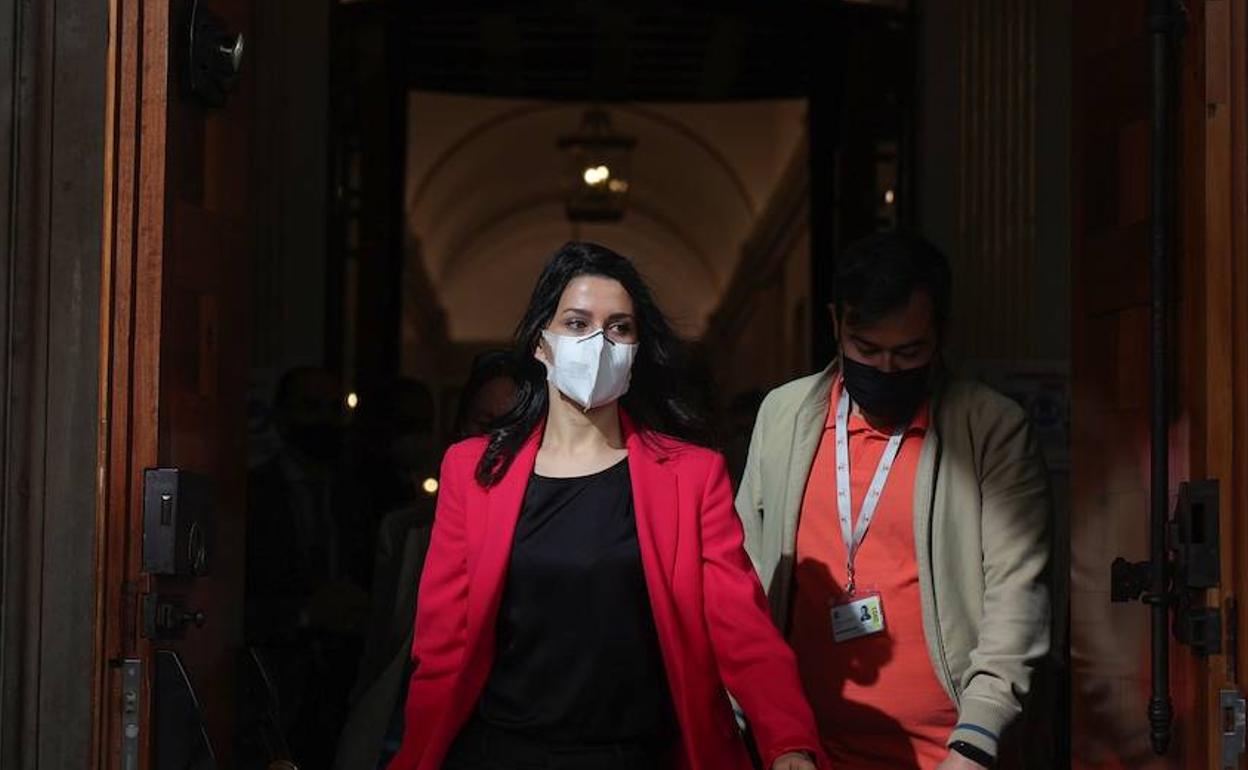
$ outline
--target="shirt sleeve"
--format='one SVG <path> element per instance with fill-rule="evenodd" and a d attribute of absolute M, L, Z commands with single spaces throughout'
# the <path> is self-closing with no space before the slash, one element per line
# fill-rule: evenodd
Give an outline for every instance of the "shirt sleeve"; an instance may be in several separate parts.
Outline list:
<path fill-rule="evenodd" d="M 762 587 L 743 546 L 743 532 L 740 520 L 734 514 L 730 484 L 722 456 L 715 455 L 703 494 L 702 531 L 704 603 L 707 625 L 721 679 L 744 711 L 754 733 L 766 768 L 784 753 L 799 751 L 821 756 L 814 716 L 804 697 L 793 653 L 772 623 Z"/>
<path fill-rule="evenodd" d="M 1024 411 L 1013 404 L 984 429 L 981 454 L 980 475 L 984 586 L 983 611 L 976 648 L 971 651 L 968 669 L 962 677 L 959 721 L 948 742 L 963 741 L 996 756 L 1000 732 L 1019 715 L 1037 663 L 1048 653 L 1050 642 L 1050 613 L 1047 577 L 1050 550 L 1049 531 L 1052 507 L 1047 471 Z"/>

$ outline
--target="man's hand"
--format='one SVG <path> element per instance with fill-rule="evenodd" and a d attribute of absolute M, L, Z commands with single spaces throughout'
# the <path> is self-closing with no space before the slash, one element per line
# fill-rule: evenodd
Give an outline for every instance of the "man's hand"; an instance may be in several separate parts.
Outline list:
<path fill-rule="evenodd" d="M 955 751 L 950 750 L 944 760 L 937 766 L 936 770 L 985 770 L 984 766 L 970 759 Z"/>
<path fill-rule="evenodd" d="M 816 766 L 805 754 L 798 752 L 791 752 L 779 756 L 772 765 L 772 770 L 817 770 Z"/>

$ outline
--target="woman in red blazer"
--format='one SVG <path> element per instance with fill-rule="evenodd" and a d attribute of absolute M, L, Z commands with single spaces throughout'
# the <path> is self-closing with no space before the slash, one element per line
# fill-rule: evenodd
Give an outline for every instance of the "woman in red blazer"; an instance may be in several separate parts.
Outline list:
<path fill-rule="evenodd" d="M 517 335 L 519 379 L 516 405 L 483 437 L 456 444 L 445 455 L 433 536 L 419 590 L 403 743 L 389 770 L 505 770 L 540 767 L 573 770 L 750 770 L 751 762 L 726 693 L 742 706 L 766 769 L 811 770 L 822 763 L 813 715 L 801 692 L 793 655 L 769 619 L 763 592 L 745 552 L 724 462 L 718 454 L 692 443 L 702 424 L 683 391 L 676 338 L 631 262 L 603 247 L 573 242 L 558 251 L 543 271 Z"/>

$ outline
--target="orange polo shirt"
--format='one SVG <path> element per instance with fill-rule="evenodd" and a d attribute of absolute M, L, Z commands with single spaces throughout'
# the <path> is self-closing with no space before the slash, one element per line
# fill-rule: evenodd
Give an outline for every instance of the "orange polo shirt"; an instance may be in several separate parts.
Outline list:
<path fill-rule="evenodd" d="M 928 408 L 923 406 L 906 432 L 869 529 L 855 560 L 858 598 L 868 590 L 880 593 L 886 628 L 883 632 L 839 643 L 832 639 L 830 605 L 844 601 L 847 550 L 840 530 L 836 499 L 836 408 L 842 387 L 839 381 L 833 386 L 827 423 L 808 479 L 800 515 L 796 548 L 796 587 L 789 639 L 798 657 L 800 674 L 817 719 L 823 744 L 838 770 L 930 770 L 947 756 L 945 743 L 957 720 L 956 708 L 938 680 L 931 664 L 923 631 L 913 520 L 914 483 L 923 439 L 928 426 Z M 848 423 L 852 513 L 854 525 L 890 436 L 873 429 L 862 417 L 851 413 Z"/>

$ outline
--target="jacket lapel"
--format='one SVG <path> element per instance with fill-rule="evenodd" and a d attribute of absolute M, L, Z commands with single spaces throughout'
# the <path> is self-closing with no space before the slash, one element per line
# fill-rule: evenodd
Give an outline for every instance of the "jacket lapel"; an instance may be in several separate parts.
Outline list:
<path fill-rule="evenodd" d="M 930 568 L 930 555 L 931 535 L 935 510 L 934 497 L 938 468 L 942 452 L 941 431 L 942 427 L 941 410 L 945 393 L 945 381 L 942 376 L 933 390 L 929 408 L 930 419 L 921 450 L 915 477 L 913 511 L 913 523 L 916 541 L 916 548 L 921 574 Z"/>
<path fill-rule="evenodd" d="M 503 478 L 486 492 L 486 506 L 469 508 L 469 516 L 475 514 L 480 518 L 470 526 L 477 536 L 470 538 L 480 544 L 475 548 L 470 540 L 469 557 L 468 622 L 469 638 L 480 641 L 487 619 L 492 620 L 501 598 L 515 530 L 529 480 L 532 474 L 544 424 L 539 424 L 530 437 L 517 453 Z"/>
<path fill-rule="evenodd" d="M 837 370 L 834 362 L 826 368 L 821 376 L 803 398 L 796 411 L 789 461 L 786 465 L 787 477 L 784 494 L 782 542 L 783 553 L 791 554 L 795 551 L 796 536 L 801 506 L 813 461 L 822 437 L 827 419 L 831 389 Z"/>
<path fill-rule="evenodd" d="M 668 457 L 663 448 L 645 440 L 625 413 L 621 412 L 621 421 L 629 456 L 629 466 L 639 544 L 646 577 L 653 593 L 656 581 L 670 593 L 670 582 L 676 559 L 678 536 L 679 497 L 676 474 L 666 466 Z M 663 441 L 658 436 L 651 441 Z"/>
<path fill-rule="evenodd" d="M 504 477 L 486 492 L 486 506 L 469 506 L 469 533 L 468 566 L 470 576 L 468 602 L 468 635 L 476 645 L 488 636 L 501 599 L 515 531 L 544 430 L 542 422 L 518 452 Z M 662 448 L 645 441 L 628 416 L 621 411 L 621 424 L 629 454 L 629 464 L 639 542 L 647 584 L 652 593 L 660 589 L 670 595 L 670 580 L 676 560 L 679 512 L 676 474 L 665 466 L 668 458 Z"/>
<path fill-rule="evenodd" d="M 639 548 L 646 587 L 674 705 L 683 722 L 687 706 L 682 697 L 686 663 L 679 646 L 679 617 L 674 589 L 674 572 L 678 547 L 680 500 L 677 475 L 667 464 L 670 459 L 661 443 L 663 438 L 652 434 L 648 440 L 642 437 L 626 414 L 621 411 L 621 421 L 629 457 L 629 467 Z"/>

